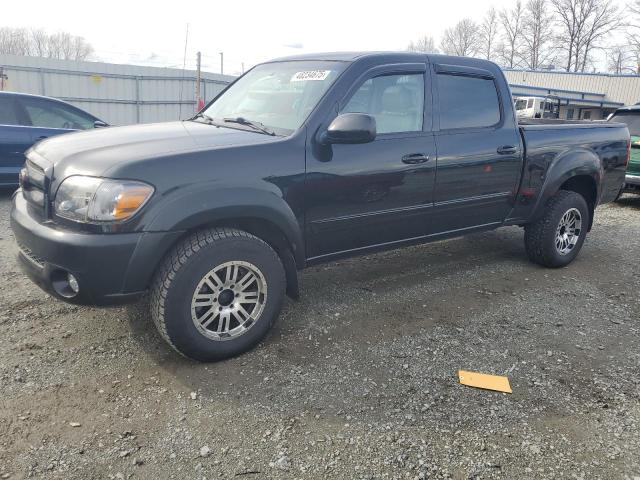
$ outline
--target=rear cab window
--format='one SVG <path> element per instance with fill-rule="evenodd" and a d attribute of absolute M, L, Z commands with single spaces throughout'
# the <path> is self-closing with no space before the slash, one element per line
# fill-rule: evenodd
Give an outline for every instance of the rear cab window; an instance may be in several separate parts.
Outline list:
<path fill-rule="evenodd" d="M 500 102 L 494 79 L 463 74 L 443 72 L 436 75 L 439 101 L 440 130 L 467 128 L 486 128 L 495 126 L 501 121 L 501 115 Z"/>
<path fill-rule="evenodd" d="M 617 123 L 623 123 L 627 125 L 629 131 L 631 136 L 640 136 L 640 109 L 637 111 L 624 111 L 613 115 L 609 121 Z"/>

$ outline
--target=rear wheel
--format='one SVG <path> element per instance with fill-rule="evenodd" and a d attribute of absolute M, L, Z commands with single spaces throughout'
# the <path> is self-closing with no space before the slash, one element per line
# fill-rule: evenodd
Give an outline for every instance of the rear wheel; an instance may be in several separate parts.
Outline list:
<path fill-rule="evenodd" d="M 541 265 L 553 268 L 562 267 L 572 262 L 578 254 L 584 242 L 590 221 L 590 215 L 588 206 L 584 198 L 576 192 L 561 190 L 548 201 L 545 212 L 542 217 L 535 222 L 525 226 L 525 247 L 530 260 Z"/>
<path fill-rule="evenodd" d="M 276 252 L 264 241 L 244 231 L 226 228 L 205 230 L 194 234 L 181 243 L 168 255 L 154 280 L 151 295 L 151 312 L 158 331 L 173 348 L 183 355 L 201 361 L 211 361 L 223 359 L 245 352 L 254 346 L 265 336 L 280 312 L 286 286 L 284 269 Z"/>

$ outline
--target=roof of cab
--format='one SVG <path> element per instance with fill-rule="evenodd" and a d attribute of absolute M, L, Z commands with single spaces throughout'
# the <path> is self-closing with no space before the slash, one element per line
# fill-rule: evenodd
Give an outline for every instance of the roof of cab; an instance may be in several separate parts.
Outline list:
<path fill-rule="evenodd" d="M 54 97 L 45 96 L 41 95 L 9 91 L 0 91 L 0 96 L 11 96 L 20 97 L 35 98 L 44 99 L 64 104 L 74 106 L 66 102 Z M 76 108 L 78 107 L 73 107 Z"/>
<path fill-rule="evenodd" d="M 501 69 L 498 65 L 488 60 L 476 58 L 451 56 L 439 54 L 430 54 L 419 52 L 397 51 L 361 51 L 359 52 L 329 52 L 313 53 L 282 57 L 271 60 L 265 63 L 289 61 L 335 61 L 352 63 L 357 61 L 379 57 L 382 61 L 399 62 L 419 62 L 448 64 L 480 68 L 482 68 L 496 72 Z"/>
<path fill-rule="evenodd" d="M 311 61 L 333 61 L 352 62 L 364 57 L 387 56 L 397 56 L 401 58 L 425 59 L 425 53 L 404 52 L 382 51 L 362 51 L 360 52 L 322 52 L 297 55 L 282 57 L 270 60 L 274 62 L 287 61 L 302 61 L 306 60 Z"/>

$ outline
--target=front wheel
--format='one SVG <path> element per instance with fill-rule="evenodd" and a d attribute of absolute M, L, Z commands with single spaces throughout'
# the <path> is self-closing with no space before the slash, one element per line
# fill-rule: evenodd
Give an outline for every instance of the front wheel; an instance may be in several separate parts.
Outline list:
<path fill-rule="evenodd" d="M 544 215 L 536 221 L 525 226 L 525 247 L 530 260 L 546 267 L 555 268 L 566 266 L 576 258 L 584 242 L 590 221 L 589 209 L 584 197 L 576 192 L 561 190 L 548 201 Z"/>
<path fill-rule="evenodd" d="M 176 246 L 167 257 L 155 277 L 151 291 L 151 311 L 154 322 L 162 337 L 179 353 L 199 361 L 210 361 L 219 360 L 240 354 L 255 346 L 267 333 L 280 312 L 286 285 L 284 269 L 276 252 L 264 241 L 246 232 L 237 229 L 219 228 L 197 232 Z"/>

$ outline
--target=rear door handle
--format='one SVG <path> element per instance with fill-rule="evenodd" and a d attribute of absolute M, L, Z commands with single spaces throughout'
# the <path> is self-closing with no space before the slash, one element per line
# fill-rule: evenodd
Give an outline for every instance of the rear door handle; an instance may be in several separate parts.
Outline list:
<path fill-rule="evenodd" d="M 509 154 L 514 154 L 517 152 L 517 148 L 514 146 L 509 145 L 505 145 L 497 148 L 497 153 L 503 155 Z"/>
<path fill-rule="evenodd" d="M 413 154 L 409 154 L 402 157 L 402 162 L 406 164 L 419 164 L 427 162 L 429 160 L 429 156 L 420 153 L 417 153 Z"/>

